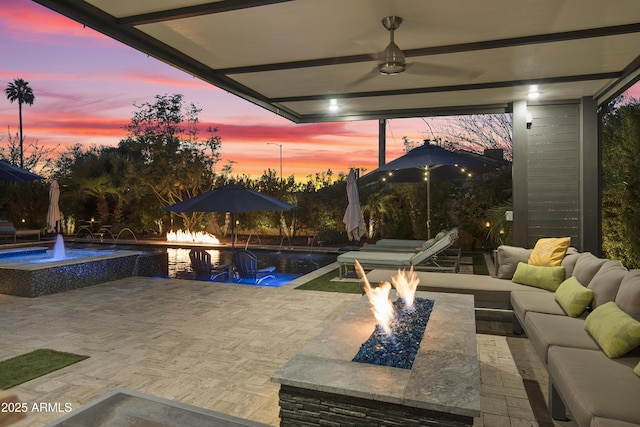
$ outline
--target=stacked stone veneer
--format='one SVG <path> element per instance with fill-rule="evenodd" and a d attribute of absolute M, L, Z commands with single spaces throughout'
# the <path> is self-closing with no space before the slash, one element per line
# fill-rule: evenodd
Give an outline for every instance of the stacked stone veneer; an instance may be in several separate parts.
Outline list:
<path fill-rule="evenodd" d="M 379 426 L 396 426 L 400 427 L 423 426 L 468 426 L 473 424 L 473 417 L 468 417 L 443 413 L 389 403 L 311 390 L 282 385 L 279 395 L 281 427 L 344 426 L 362 427 Z"/>
<path fill-rule="evenodd" d="M 166 276 L 168 272 L 168 258 L 166 253 L 145 253 L 133 251 L 115 251 L 112 255 L 93 260 L 69 262 L 62 262 L 49 266 L 22 268 L 14 266 L 10 267 L 0 267 L 0 293 L 24 297 L 36 297 L 94 285 L 136 275 L 149 277 L 158 276 Z"/>

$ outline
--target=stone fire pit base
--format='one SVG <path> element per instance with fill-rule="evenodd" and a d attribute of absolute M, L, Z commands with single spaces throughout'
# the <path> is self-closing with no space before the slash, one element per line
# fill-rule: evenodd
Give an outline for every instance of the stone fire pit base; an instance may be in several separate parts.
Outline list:
<path fill-rule="evenodd" d="M 456 426 L 473 425 L 474 417 L 480 416 L 480 387 L 475 328 L 474 296 L 425 292 L 418 292 L 416 296 L 435 301 L 425 332 L 412 368 L 407 369 L 353 362 L 353 358 L 375 328 L 375 322 L 366 295 L 346 311 L 344 315 L 309 343 L 274 374 L 271 380 L 280 384 L 280 417 L 282 426 L 308 427 L 313 426 L 370 426 L 375 425 L 398 426 L 416 426 L 433 425 Z"/>
<path fill-rule="evenodd" d="M 336 425 L 343 425 L 368 427 L 381 425 L 392 426 L 427 426 L 431 425 L 446 426 L 468 426 L 473 424 L 473 417 L 469 417 L 449 414 L 417 408 L 336 394 L 314 391 L 297 387 L 281 386 L 279 395 L 281 427 L 302 427 Z"/>

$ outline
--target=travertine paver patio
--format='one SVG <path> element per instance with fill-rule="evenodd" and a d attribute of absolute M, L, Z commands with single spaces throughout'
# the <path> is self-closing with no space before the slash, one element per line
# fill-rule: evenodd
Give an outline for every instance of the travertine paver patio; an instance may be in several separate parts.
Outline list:
<path fill-rule="evenodd" d="M 32 299 L 1 296 L 0 360 L 39 348 L 47 348 L 89 355 L 89 359 L 13 388 L 20 398 L 31 406 L 35 403 L 69 403 L 75 409 L 116 388 L 126 388 L 273 425 L 278 425 L 278 385 L 270 382 L 270 375 L 358 299 L 359 295 L 294 290 L 295 284 L 274 288 L 216 284 L 203 282 L 134 277 L 91 287 Z M 480 426 L 527 425 L 554 425 L 546 413 L 545 397 L 547 390 L 546 373 L 526 338 L 508 336 L 506 324 L 480 321 L 477 337 L 481 377 L 481 417 L 474 423 Z M 31 413 L 14 427 L 41 426 L 63 415 L 58 412 Z"/>

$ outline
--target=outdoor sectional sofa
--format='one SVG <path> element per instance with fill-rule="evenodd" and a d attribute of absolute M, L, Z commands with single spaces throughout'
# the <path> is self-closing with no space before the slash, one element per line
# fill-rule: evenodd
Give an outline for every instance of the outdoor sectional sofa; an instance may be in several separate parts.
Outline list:
<path fill-rule="evenodd" d="M 476 308 L 512 309 L 514 333 L 525 332 L 549 374 L 549 409 L 553 418 L 560 420 L 565 419 L 568 412 L 577 425 L 596 427 L 604 426 L 619 427 L 640 425 L 640 346 L 619 357 L 608 357 L 599 342 L 610 352 L 609 343 L 600 336 L 598 342 L 584 327 L 588 316 L 598 309 L 590 321 L 593 325 L 597 316 L 605 328 L 617 328 L 622 322 L 604 317 L 600 314 L 612 308 L 636 321 L 640 320 L 640 270 L 628 270 L 618 261 L 598 258 L 590 253 L 581 253 L 570 247 L 561 262 L 564 272 L 563 279 L 568 282 L 576 280 L 582 285 L 593 292 L 593 298 L 588 308 L 576 317 L 570 317 L 556 300 L 556 292 L 516 283 L 511 281 L 519 263 L 527 263 L 532 250 L 502 245 L 497 251 L 496 277 L 432 272 L 416 272 L 420 282 L 418 290 L 470 294 L 474 295 Z M 366 274 L 372 284 L 390 280 L 397 271 L 377 269 Z"/>
<path fill-rule="evenodd" d="M 41 231 L 39 230 L 16 229 L 10 221 L 0 220 L 0 237 L 6 237 L 13 238 L 15 243 L 18 237 L 27 236 L 38 236 L 39 241 L 41 236 Z"/>

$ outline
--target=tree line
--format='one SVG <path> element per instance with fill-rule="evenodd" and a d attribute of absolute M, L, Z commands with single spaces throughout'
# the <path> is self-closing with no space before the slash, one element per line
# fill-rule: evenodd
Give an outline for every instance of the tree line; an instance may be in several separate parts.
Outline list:
<path fill-rule="evenodd" d="M 338 243 L 347 239 L 342 219 L 347 205 L 345 173 L 335 174 L 330 170 L 309 175 L 302 181 L 296 181 L 293 175 L 279 179 L 275 170 L 267 169 L 258 179 L 234 173 L 233 163 L 219 166 L 221 139 L 216 128 L 201 129 L 198 122 L 199 108 L 185 101 L 180 94 L 156 96 L 154 100 L 137 105 L 126 130 L 128 135 L 116 147 L 76 145 L 68 148 L 56 157 L 50 152 L 33 145 L 28 166 L 46 159 L 49 176 L 58 180 L 61 189 L 60 206 L 64 216 L 66 231 L 72 232 L 79 222 L 93 219 L 98 223 L 112 225 L 114 231 L 127 227 L 144 236 L 163 236 L 169 229 L 186 229 L 224 235 L 228 233 L 229 219 L 225 214 L 205 213 L 173 214 L 162 208 L 213 188 L 233 182 L 288 202 L 297 207 L 290 212 L 257 212 L 237 215 L 240 232 L 293 239 L 317 234 L 324 243 Z M 421 238 L 426 236 L 425 184 L 409 183 L 390 186 L 380 185 L 361 186 L 360 197 L 370 238 L 388 237 Z M 510 184 L 510 173 L 497 177 L 437 183 L 432 195 L 432 222 L 435 228 L 450 228 L 461 223 L 480 241 L 488 241 L 484 225 L 485 213 L 492 204 L 502 202 Z M 36 182 L 19 186 L 4 184 L 2 204 L 4 215 L 29 227 L 43 228 L 48 202 L 48 183 Z M 9 135 L 8 154 L 0 149 L 0 156 L 15 159 L 17 141 Z M 487 195 L 486 186 L 494 188 L 492 197 Z"/>

